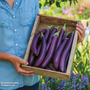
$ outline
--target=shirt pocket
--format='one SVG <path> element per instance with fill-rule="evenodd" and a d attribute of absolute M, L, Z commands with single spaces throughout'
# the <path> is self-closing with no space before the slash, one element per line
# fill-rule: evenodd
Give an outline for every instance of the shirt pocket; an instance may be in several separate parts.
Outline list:
<path fill-rule="evenodd" d="M 23 26 L 32 26 L 33 24 L 33 13 L 32 15 L 33 8 L 21 8 L 20 11 L 20 25 Z"/>
<path fill-rule="evenodd" d="M 9 24 L 8 19 L 8 15 L 4 12 L 0 12 L 0 28 L 4 27 L 7 28 Z"/>

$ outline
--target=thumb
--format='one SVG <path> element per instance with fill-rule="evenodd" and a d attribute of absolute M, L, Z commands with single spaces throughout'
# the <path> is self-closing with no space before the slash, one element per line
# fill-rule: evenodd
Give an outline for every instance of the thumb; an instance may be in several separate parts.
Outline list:
<path fill-rule="evenodd" d="M 21 64 L 28 65 L 28 62 L 24 60 L 23 61 L 22 59 Z"/>

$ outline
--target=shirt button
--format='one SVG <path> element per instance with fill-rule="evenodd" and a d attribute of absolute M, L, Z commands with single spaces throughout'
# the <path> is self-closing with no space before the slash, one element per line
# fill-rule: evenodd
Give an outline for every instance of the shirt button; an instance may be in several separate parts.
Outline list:
<path fill-rule="evenodd" d="M 15 45 L 18 46 L 18 44 Z"/>
<path fill-rule="evenodd" d="M 13 16 L 14 18 L 16 17 L 14 16 Z"/>
<path fill-rule="evenodd" d="M 14 31 L 16 32 L 18 30 L 15 29 Z"/>
<path fill-rule="evenodd" d="M 16 1 L 16 6 L 18 4 Z"/>

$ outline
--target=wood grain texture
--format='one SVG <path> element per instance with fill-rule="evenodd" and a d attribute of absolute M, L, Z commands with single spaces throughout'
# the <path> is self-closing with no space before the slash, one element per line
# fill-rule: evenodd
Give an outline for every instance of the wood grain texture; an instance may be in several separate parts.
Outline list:
<path fill-rule="evenodd" d="M 79 21 L 64 19 L 62 18 L 49 16 L 43 15 L 38 14 L 36 19 L 34 25 L 31 35 L 28 45 L 24 59 L 28 61 L 29 59 L 30 49 L 32 42 L 33 39 L 36 34 L 37 34 L 44 29 L 48 27 L 47 26 L 53 25 L 52 30 L 51 28 L 51 32 L 54 28 L 55 27 L 60 26 L 59 29 L 61 30 L 64 24 L 66 23 L 66 29 L 65 33 L 69 32 L 70 31 L 75 31 L 75 32 L 74 38 L 72 46 L 70 53 L 68 64 L 66 73 L 64 73 L 56 71 L 52 71 L 45 69 L 35 67 L 22 65 L 22 68 L 26 70 L 32 70 L 36 73 L 35 74 L 39 75 L 43 75 L 44 76 L 56 78 L 65 80 L 69 80 L 72 66 L 73 62 L 73 60 L 74 56 L 77 43 L 77 39 L 78 39 L 77 35 L 77 31 L 74 30 L 76 29 L 76 25 L 78 21 L 79 23 Z"/>
<path fill-rule="evenodd" d="M 68 74 L 57 71 L 53 71 L 45 69 L 35 67 L 22 65 L 22 69 L 27 70 L 33 70 L 35 74 L 40 75 L 41 75 L 54 78 L 65 80 L 69 80 L 69 75 Z"/>
<path fill-rule="evenodd" d="M 38 16 L 40 16 L 41 23 L 53 24 L 58 25 L 65 25 L 63 24 L 67 23 L 67 26 L 74 27 L 76 27 L 77 22 L 78 22 L 80 21 L 74 20 L 66 19 L 53 16 L 50 16 L 38 14 Z"/>
<path fill-rule="evenodd" d="M 83 20 L 81 21 L 84 27 L 85 28 L 89 26 L 89 20 Z"/>

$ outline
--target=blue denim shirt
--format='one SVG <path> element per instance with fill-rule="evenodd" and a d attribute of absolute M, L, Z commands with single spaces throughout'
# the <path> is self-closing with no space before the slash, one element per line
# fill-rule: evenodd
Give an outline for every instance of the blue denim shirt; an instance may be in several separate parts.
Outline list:
<path fill-rule="evenodd" d="M 39 13 L 39 0 L 15 0 L 13 10 L 7 2 L 6 0 L 0 0 L 0 52 L 2 52 L 14 55 L 19 57 L 23 59 L 25 54 L 28 43 L 32 30 L 34 22 L 36 18 L 37 13 Z M 24 85 L 31 86 L 38 82 L 40 79 L 39 75 L 25 76 L 19 73 L 18 74 L 15 68 L 12 63 L 8 61 L 0 60 L 0 90 L 11 90 L 24 86 Z"/>

